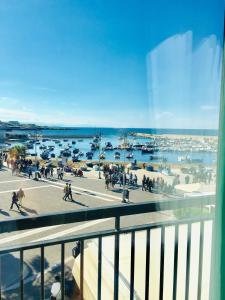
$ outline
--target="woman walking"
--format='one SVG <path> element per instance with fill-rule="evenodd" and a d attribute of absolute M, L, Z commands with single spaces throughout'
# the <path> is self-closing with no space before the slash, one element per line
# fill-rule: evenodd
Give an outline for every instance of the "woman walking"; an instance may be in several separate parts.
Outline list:
<path fill-rule="evenodd" d="M 12 201 L 10 209 L 11 211 L 13 208 L 14 203 L 20 212 L 21 212 L 20 208 L 17 202 L 18 202 L 18 200 L 16 192 L 13 192 L 12 197 Z"/>
<path fill-rule="evenodd" d="M 17 193 L 17 196 L 19 203 L 20 208 L 22 205 L 22 201 L 24 197 L 25 199 L 25 194 L 23 190 L 22 189 L 21 187 Z"/>

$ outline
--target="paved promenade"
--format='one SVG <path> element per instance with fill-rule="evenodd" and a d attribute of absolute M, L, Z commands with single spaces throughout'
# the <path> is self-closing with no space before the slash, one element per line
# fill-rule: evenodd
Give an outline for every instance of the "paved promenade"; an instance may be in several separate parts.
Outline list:
<path fill-rule="evenodd" d="M 70 174 L 66 174 L 63 181 L 56 179 L 56 174 L 50 179 L 42 179 L 38 181 L 31 179 L 23 175 L 12 175 L 11 170 L 4 168 L 0 173 L 0 220 L 28 216 L 36 216 L 42 213 L 52 213 L 62 211 L 72 211 L 90 207 L 99 207 L 117 204 L 126 205 L 121 203 L 122 197 L 122 190 L 118 185 L 112 190 L 105 190 L 104 180 L 85 173 L 83 178 L 74 177 Z M 112 228 L 114 225 L 114 220 L 110 219 L 105 219 L 79 223 L 40 228 L 32 230 L 16 232 L 0 235 L 0 247 L 47 239 L 59 238 L 64 236 L 93 231 Z M 27 274 L 25 290 L 31 299 L 37 299 L 29 293 L 39 293 L 39 269 L 40 253 L 39 249 L 25 252 L 25 258 Z M 56 246 L 47 248 L 45 253 L 46 259 L 46 295 L 49 296 L 50 285 L 59 268 L 60 254 L 59 247 Z M 11 266 L 15 271 L 13 275 L 3 270 L 2 271 L 5 276 L 5 292 L 8 298 L 6 299 L 18 299 L 10 295 L 12 291 L 16 291 L 19 287 L 16 281 L 19 277 L 18 268 L 18 252 L 4 257 L 4 262 Z M 159 212 L 140 216 L 135 216 L 122 218 L 121 225 L 124 226 L 153 222 L 173 218 L 171 212 Z M 140 187 L 134 187 L 130 189 L 130 202 L 137 202 L 161 199 L 166 196 L 141 191 Z M 19 187 L 23 189 L 25 193 L 25 197 L 22 204 L 21 213 L 15 208 L 10 210 L 12 191 L 18 191 Z M 71 255 L 71 251 L 74 245 L 69 243 L 66 247 L 65 256 L 66 267 L 68 270 L 67 274 L 71 274 L 71 270 L 74 260 Z M 72 202 L 63 200 L 63 188 L 66 182 L 71 182 L 74 201 Z"/>

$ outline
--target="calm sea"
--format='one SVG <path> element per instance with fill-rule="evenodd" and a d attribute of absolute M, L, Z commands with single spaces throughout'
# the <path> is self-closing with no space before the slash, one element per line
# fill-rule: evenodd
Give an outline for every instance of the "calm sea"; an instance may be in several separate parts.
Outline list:
<path fill-rule="evenodd" d="M 112 128 L 82 127 L 78 127 L 73 129 L 57 130 L 43 130 L 42 132 L 47 135 L 58 134 L 58 133 L 62 134 L 73 135 L 95 135 L 99 134 L 107 136 L 115 135 L 120 136 L 124 134 L 125 133 L 135 132 L 139 133 L 158 134 L 174 134 L 195 135 L 211 136 L 215 136 L 218 134 L 218 130 L 208 129 L 160 129 L 150 128 L 152 129 L 146 128 Z"/>

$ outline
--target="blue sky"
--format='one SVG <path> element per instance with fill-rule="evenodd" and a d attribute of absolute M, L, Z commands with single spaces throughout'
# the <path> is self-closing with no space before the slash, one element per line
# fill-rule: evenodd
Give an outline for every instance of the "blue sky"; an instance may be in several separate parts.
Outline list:
<path fill-rule="evenodd" d="M 99 0 L 1 0 L 0 8 L 0 120 L 16 120 L 46 124 L 125 127 L 193 128 L 217 128 L 218 119 L 221 65 L 223 18 L 224 0 L 173 0 L 169 1 L 163 0 L 154 1 L 146 0 L 115 0 L 111 1 Z"/>

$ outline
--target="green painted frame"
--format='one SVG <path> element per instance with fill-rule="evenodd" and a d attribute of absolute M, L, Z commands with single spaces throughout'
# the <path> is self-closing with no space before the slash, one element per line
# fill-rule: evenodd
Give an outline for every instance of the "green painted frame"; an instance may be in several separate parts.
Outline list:
<path fill-rule="evenodd" d="M 225 300 L 225 20 L 224 18 L 223 47 L 222 68 L 221 89 L 220 112 L 219 123 L 219 127 L 218 142 L 219 140 L 218 149 L 217 176 L 216 203 L 215 215 L 215 219 L 213 229 L 213 241 L 212 256 L 211 277 L 210 300 Z"/>

